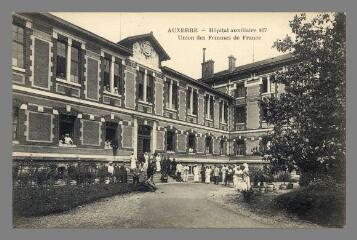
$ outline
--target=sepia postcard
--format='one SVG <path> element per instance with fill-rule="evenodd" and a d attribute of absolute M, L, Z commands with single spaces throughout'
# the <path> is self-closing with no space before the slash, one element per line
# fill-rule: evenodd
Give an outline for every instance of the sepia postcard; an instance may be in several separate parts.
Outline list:
<path fill-rule="evenodd" d="M 50 12 L 13 12 L 12 17 L 12 125 L 13 228 L 80 228 L 101 229 L 142 228 L 300 228 L 306 229 L 327 228 L 343 228 L 346 223 L 345 189 L 346 175 L 346 14 L 339 12 Z"/>

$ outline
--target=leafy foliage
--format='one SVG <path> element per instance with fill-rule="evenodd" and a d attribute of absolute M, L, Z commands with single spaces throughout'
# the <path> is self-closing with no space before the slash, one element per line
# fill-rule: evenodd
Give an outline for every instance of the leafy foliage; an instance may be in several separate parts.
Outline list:
<path fill-rule="evenodd" d="M 313 180 L 325 175 L 331 176 L 338 182 L 345 182 L 345 107 L 346 103 L 345 92 L 345 15 L 341 13 L 321 14 L 309 20 L 305 14 L 298 15 L 289 23 L 295 38 L 289 36 L 274 43 L 274 47 L 281 52 L 291 52 L 297 60 L 285 68 L 276 72 L 275 81 L 279 86 L 284 86 L 286 91 L 272 98 L 267 98 L 261 101 L 261 105 L 267 109 L 266 121 L 274 126 L 274 130 L 269 137 L 272 146 L 267 150 L 268 158 L 276 169 L 284 171 L 298 166 L 302 175 L 300 185 L 306 185 Z"/>

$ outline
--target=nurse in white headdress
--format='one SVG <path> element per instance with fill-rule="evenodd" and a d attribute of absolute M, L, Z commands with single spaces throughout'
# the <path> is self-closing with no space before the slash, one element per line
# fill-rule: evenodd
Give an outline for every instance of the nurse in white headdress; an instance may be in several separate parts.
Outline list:
<path fill-rule="evenodd" d="M 248 191 L 251 187 L 249 172 L 249 168 L 247 163 L 244 163 L 243 166 L 244 166 L 243 173 L 243 180 L 246 184 Z"/>

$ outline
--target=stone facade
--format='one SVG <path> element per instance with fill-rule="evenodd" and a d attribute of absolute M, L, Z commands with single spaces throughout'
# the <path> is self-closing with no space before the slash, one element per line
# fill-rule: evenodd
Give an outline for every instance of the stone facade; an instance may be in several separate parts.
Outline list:
<path fill-rule="evenodd" d="M 13 154 L 14 160 L 56 161 L 60 160 L 75 161 L 79 160 L 128 162 L 131 153 L 139 155 L 144 151 L 167 153 L 175 157 L 177 161 L 193 163 L 232 163 L 241 162 L 262 163 L 262 157 L 251 154 L 259 145 L 260 138 L 272 128 L 262 124 L 261 111 L 258 102 L 265 93 L 261 92 L 261 80 L 258 73 L 252 77 L 253 69 L 244 69 L 250 73 L 244 81 L 246 88 L 246 96 L 236 100 L 232 87 L 236 81 L 242 81 L 240 69 L 228 71 L 232 78 L 226 77 L 222 80 L 219 74 L 209 73 L 210 78 L 197 80 L 191 78 L 170 68 L 161 66 L 161 61 L 170 60 L 168 56 L 151 33 L 126 38 L 118 43 L 109 42 L 87 31 L 70 24 L 63 24 L 62 20 L 49 14 L 35 13 L 13 14 L 13 24 L 24 29 L 24 65 L 21 69 L 13 65 L 13 102 L 16 124 L 14 121 Z M 246 106 L 245 130 L 236 129 L 235 108 L 237 103 Z M 67 73 L 62 76 L 58 75 L 60 49 L 56 49 L 59 41 L 66 46 Z M 208 120 L 205 115 L 205 98 L 207 94 L 213 96 L 213 113 L 212 120 Z M 236 139 L 244 139 L 246 153 L 242 156 L 236 156 L 235 147 Z M 72 81 L 73 67 L 72 55 L 78 51 L 77 76 L 78 80 Z M 70 146 L 61 144 L 60 135 L 70 131 L 73 142 Z M 227 122 L 221 122 L 220 102 L 228 103 Z M 195 137 L 195 148 L 192 153 L 188 146 L 188 136 L 191 132 Z M 206 152 L 206 137 L 212 138 L 212 155 Z M 111 135 L 110 142 L 117 141 L 118 148 L 116 152 L 106 143 Z M 269 63 L 268 75 L 281 66 Z M 194 95 L 189 91 L 189 87 L 198 92 Z M 281 90 L 284 86 L 278 86 L 277 91 Z M 119 66 L 120 70 L 116 72 L 115 66 Z M 123 85 L 118 85 L 121 80 Z"/>

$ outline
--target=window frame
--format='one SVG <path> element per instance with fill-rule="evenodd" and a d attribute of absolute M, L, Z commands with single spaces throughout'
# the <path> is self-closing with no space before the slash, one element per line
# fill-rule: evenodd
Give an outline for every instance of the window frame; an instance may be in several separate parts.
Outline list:
<path fill-rule="evenodd" d="M 246 142 L 242 139 L 238 139 L 237 141 L 236 139 L 235 146 L 236 144 L 235 149 L 235 155 L 238 156 L 245 156 L 246 154 Z M 238 152 L 241 153 L 243 154 L 238 154 Z"/>
<path fill-rule="evenodd" d="M 12 66 L 17 68 L 24 69 L 25 67 L 25 40 L 26 30 L 23 26 L 19 26 L 19 25 L 13 23 L 12 26 Z M 20 28 L 22 31 L 22 37 L 23 38 L 19 38 L 19 33 Z M 22 63 L 20 66 L 19 63 L 19 56 L 21 56 Z M 19 50 L 19 46 L 22 46 L 22 50 L 20 53 Z M 16 51 L 14 51 L 14 43 L 16 46 Z M 15 27 L 17 31 L 15 32 L 14 33 L 14 29 Z M 16 59 L 16 64 L 14 64 L 14 60 Z M 15 34 L 16 38 L 15 40 L 14 36 Z M 22 40 L 20 41 L 19 39 L 20 39 Z"/>
<path fill-rule="evenodd" d="M 80 82 L 81 70 L 80 65 L 81 67 L 81 57 L 80 59 L 81 53 L 81 49 L 79 47 L 75 46 L 72 43 L 71 48 L 71 61 L 70 76 L 69 81 L 75 83 L 79 84 Z M 74 77 L 74 81 L 72 81 L 72 76 L 74 76 L 73 73 L 73 64 L 76 64 L 77 74 L 77 82 L 75 79 L 75 77 Z M 77 52 L 77 59 L 73 59 L 73 50 L 76 50 Z"/>
<path fill-rule="evenodd" d="M 111 84 L 110 80 L 111 68 L 111 59 L 109 59 L 105 57 L 103 57 L 103 87 L 105 92 L 111 92 Z M 109 84 L 106 84 L 107 83 Z"/>
<path fill-rule="evenodd" d="M 176 150 L 176 143 L 175 145 L 176 135 L 175 130 L 170 130 L 166 131 L 166 151 L 169 152 L 175 152 Z M 170 133 L 171 141 L 171 145 L 169 150 L 169 143 L 168 138 L 169 140 L 169 135 Z"/>
<path fill-rule="evenodd" d="M 68 43 L 65 43 L 67 42 L 61 40 L 57 40 L 56 45 L 57 52 L 56 53 L 56 78 L 58 78 L 67 81 L 67 67 L 68 69 L 67 62 L 67 57 L 68 59 L 67 53 Z M 62 51 L 60 55 L 59 52 L 60 53 L 59 49 L 63 50 L 58 46 L 63 45 L 64 47 L 64 55 L 62 55 Z M 60 61 L 63 64 L 59 64 Z M 62 74 L 63 72 L 63 75 L 59 75 Z"/>

